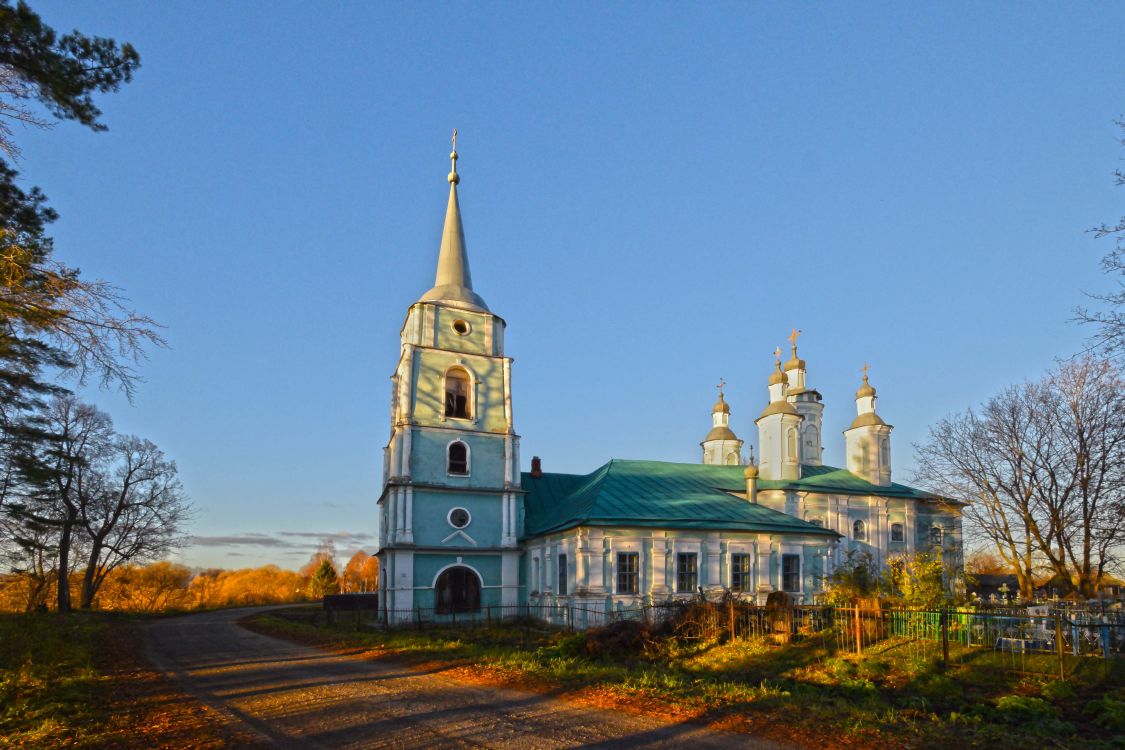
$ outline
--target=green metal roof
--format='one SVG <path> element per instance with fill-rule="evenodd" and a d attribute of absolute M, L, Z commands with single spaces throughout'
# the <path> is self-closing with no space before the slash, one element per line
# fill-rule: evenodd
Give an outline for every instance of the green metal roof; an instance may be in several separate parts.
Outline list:
<path fill-rule="evenodd" d="M 614 459 L 588 475 L 544 473 L 538 478 L 523 472 L 521 485 L 525 491 L 525 538 L 582 526 L 607 526 L 746 531 L 765 533 L 790 533 L 837 536 L 834 532 L 758 504 L 752 504 L 729 493 L 745 493 L 744 467 Z M 822 493 L 871 495 L 938 501 L 939 497 L 904 485 L 876 486 L 845 470 L 833 467 L 804 465 L 802 479 L 794 481 L 759 480 L 759 490 L 780 489 Z"/>
<path fill-rule="evenodd" d="M 875 485 L 845 469 L 821 465 L 814 466 L 802 464 L 801 479 L 792 481 L 780 480 L 759 480 L 759 489 L 783 489 L 831 494 L 868 495 L 921 500 L 933 502 L 952 502 L 946 499 L 923 490 L 895 483 L 885 486 Z"/>

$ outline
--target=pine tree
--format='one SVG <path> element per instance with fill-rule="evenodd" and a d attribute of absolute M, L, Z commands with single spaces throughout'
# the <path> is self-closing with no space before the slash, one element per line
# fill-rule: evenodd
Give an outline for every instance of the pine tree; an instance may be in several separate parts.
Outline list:
<path fill-rule="evenodd" d="M 335 594 L 339 592 L 339 584 L 336 571 L 330 560 L 324 558 L 311 578 L 308 589 L 309 597 L 315 599 L 320 599 L 329 594 Z"/>

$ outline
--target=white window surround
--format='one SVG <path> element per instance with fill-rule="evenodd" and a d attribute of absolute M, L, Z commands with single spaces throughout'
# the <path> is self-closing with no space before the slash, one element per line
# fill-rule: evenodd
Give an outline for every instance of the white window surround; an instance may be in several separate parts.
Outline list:
<path fill-rule="evenodd" d="M 797 563 L 797 573 L 798 589 L 791 591 L 787 591 L 787 593 L 798 594 L 804 594 L 804 578 L 803 549 L 800 547 L 791 547 L 783 545 L 780 553 L 778 557 L 778 581 L 780 590 L 785 591 L 784 586 L 784 561 L 786 556 L 796 557 Z"/>
<path fill-rule="evenodd" d="M 451 527 L 459 530 L 467 528 L 472 524 L 472 515 L 466 508 L 459 506 L 449 509 L 447 516 L 447 521 Z M 453 522 L 452 517 L 455 511 L 463 511 L 466 515 L 468 519 L 464 525 L 458 526 Z"/>
<path fill-rule="evenodd" d="M 448 442 L 445 449 L 446 459 L 446 470 L 447 476 L 466 477 L 471 476 L 472 470 L 472 459 L 471 448 L 469 444 L 459 438 L 457 438 Z M 455 473 L 450 470 L 450 448 L 456 443 L 460 443 L 465 446 L 466 458 L 466 471 L 463 473 Z"/>
<path fill-rule="evenodd" d="M 458 360 L 444 369 L 442 377 L 442 391 L 441 420 L 473 424 L 477 423 L 477 389 L 479 382 L 477 375 L 473 369 L 462 360 Z M 455 369 L 460 369 L 467 374 L 469 392 L 467 398 L 468 417 L 455 417 L 446 415 L 444 397 L 449 373 Z"/>
<path fill-rule="evenodd" d="M 431 588 L 436 588 L 436 584 L 442 573 L 452 568 L 464 567 L 471 571 L 477 576 L 482 588 L 484 587 L 483 581 L 483 577 L 480 572 L 470 565 L 464 562 L 458 561 L 458 562 L 447 565 L 438 570 L 433 579 L 431 584 Z"/>

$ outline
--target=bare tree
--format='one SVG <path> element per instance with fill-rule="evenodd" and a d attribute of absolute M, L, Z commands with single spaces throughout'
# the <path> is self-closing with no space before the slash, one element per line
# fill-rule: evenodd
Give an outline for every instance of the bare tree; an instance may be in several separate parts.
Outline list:
<path fill-rule="evenodd" d="M 13 133 L 10 122 L 16 122 L 39 128 L 49 127 L 50 123 L 35 115 L 28 105 L 35 97 L 36 92 L 33 85 L 22 76 L 11 66 L 0 62 L 0 150 L 15 160 L 19 155 L 20 151 L 13 140 Z"/>
<path fill-rule="evenodd" d="M 82 531 L 82 517 L 92 497 L 100 488 L 101 482 L 98 467 L 112 443 L 112 423 L 108 415 L 69 396 L 61 396 L 52 400 L 47 411 L 46 420 L 50 439 L 38 444 L 35 451 L 21 458 L 21 470 L 26 479 L 29 494 L 20 505 L 19 515 L 29 522 L 51 526 L 58 530 L 57 549 L 57 608 L 62 613 L 72 609 L 69 582 L 72 554 Z"/>
<path fill-rule="evenodd" d="M 1102 304 L 1101 309 L 1079 308 L 1075 310 L 1076 321 L 1096 327 L 1091 347 L 1120 362 L 1125 356 L 1125 215 L 1115 223 L 1099 225 L 1090 230 L 1098 239 L 1110 236 L 1116 237 L 1116 247 L 1102 258 L 1103 271 L 1113 279 L 1115 291 L 1088 295 Z M 1119 169 L 1114 171 L 1115 185 L 1125 187 L 1125 171 Z M 1116 123 L 1125 134 L 1125 118 Z M 1118 141 L 1125 146 L 1125 137 Z"/>
<path fill-rule="evenodd" d="M 80 607 L 89 608 L 107 575 L 121 564 L 155 559 L 183 543 L 181 529 L 188 516 L 188 505 L 178 479 L 176 466 L 150 441 L 131 436 L 118 436 L 105 454 L 103 463 L 95 468 L 99 476 L 83 499 L 80 520 L 89 542 L 89 551 L 83 580 Z"/>
<path fill-rule="evenodd" d="M 1022 597 L 1031 598 L 1036 572 L 1045 569 L 1057 574 L 1069 590 L 1092 597 L 1104 572 L 1118 561 L 1125 534 L 1125 399 L 1120 372 L 1108 361 L 1087 358 L 1063 363 L 1041 380 L 1010 387 L 975 410 L 945 418 L 930 430 L 929 440 L 917 448 L 919 461 L 917 479 L 945 495 L 971 503 L 964 514 L 974 532 L 990 542 L 1005 564 L 1010 565 L 1019 580 Z"/>
<path fill-rule="evenodd" d="M 54 529 L 58 579 L 57 608 L 64 613 L 71 608 L 69 580 L 74 562 L 81 555 L 86 562 L 80 598 L 81 607 L 90 607 L 107 574 L 124 562 L 152 560 L 182 543 L 181 529 L 188 516 L 188 506 L 175 467 L 153 443 L 136 437 L 115 435 L 109 416 L 67 394 L 50 400 L 44 427 L 49 439 L 33 444 L 34 449 L 20 459 L 25 495 L 18 503 L 10 501 L 6 516 L 25 529 Z"/>

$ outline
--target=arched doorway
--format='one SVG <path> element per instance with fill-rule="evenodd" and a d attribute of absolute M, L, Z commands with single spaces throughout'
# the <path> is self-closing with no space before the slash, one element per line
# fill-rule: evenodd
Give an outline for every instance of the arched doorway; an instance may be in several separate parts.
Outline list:
<path fill-rule="evenodd" d="M 443 614 L 480 611 L 480 579 L 475 571 L 465 566 L 453 566 L 440 573 L 435 584 L 435 613 Z"/>

